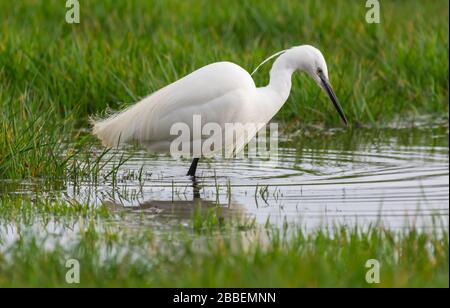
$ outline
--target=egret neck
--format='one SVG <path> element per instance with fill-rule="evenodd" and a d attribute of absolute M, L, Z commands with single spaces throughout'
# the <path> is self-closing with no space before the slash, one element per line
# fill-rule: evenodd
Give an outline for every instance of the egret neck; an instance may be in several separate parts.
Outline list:
<path fill-rule="evenodd" d="M 316 81 L 316 82 L 324 91 L 329 97 L 340 116 L 343 122 L 347 125 L 347 120 L 340 104 L 332 88 L 328 78 L 328 71 L 326 63 L 320 51 L 311 46 L 304 45 L 289 49 L 280 55 L 275 61 L 270 72 L 270 82 L 266 87 L 258 88 L 258 92 L 261 96 L 262 101 L 265 101 L 269 108 L 271 113 L 271 117 L 275 115 L 287 100 L 290 94 L 292 84 L 291 79 L 294 72 L 298 70 L 304 72 Z"/>

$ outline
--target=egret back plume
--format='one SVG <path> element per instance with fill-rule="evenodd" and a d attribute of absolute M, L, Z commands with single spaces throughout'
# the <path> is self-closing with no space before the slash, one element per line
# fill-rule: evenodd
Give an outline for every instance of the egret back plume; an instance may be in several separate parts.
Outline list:
<path fill-rule="evenodd" d="M 284 50 L 283 50 L 272 55 L 259 64 L 256 68 L 251 74 L 253 76 L 257 71 L 260 67 L 272 59 L 279 56 L 287 51 L 288 49 Z"/>
<path fill-rule="evenodd" d="M 129 142 L 133 140 L 143 142 L 142 131 L 147 125 L 153 121 L 154 117 L 152 116 L 159 100 L 163 100 L 167 93 L 166 88 L 163 88 L 133 105 L 119 112 L 108 114 L 105 119 L 95 118 L 91 119 L 91 123 L 93 127 L 93 134 L 99 138 L 104 146 L 111 147 L 116 147 L 123 143 Z"/>

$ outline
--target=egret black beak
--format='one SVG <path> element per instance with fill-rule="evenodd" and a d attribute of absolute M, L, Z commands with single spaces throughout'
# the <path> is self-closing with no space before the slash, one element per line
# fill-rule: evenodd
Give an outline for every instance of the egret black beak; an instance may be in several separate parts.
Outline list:
<path fill-rule="evenodd" d="M 318 74 L 322 82 L 324 88 L 341 118 L 343 122 L 344 122 L 347 127 L 348 123 L 347 119 L 339 102 L 339 101 L 336 96 L 330 83 L 323 73 L 324 72 L 318 72 Z"/>

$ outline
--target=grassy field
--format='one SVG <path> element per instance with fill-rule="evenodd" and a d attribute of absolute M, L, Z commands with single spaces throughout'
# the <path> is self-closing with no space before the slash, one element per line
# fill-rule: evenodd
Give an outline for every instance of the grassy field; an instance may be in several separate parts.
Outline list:
<path fill-rule="evenodd" d="M 310 44 L 322 50 L 327 61 L 331 80 L 351 124 L 348 135 L 336 139 L 331 135 L 323 136 L 322 131 L 339 126 L 340 121 L 328 99 L 312 81 L 302 75 L 294 76 L 291 96 L 276 118 L 284 131 L 317 132 L 302 135 L 298 147 L 324 143 L 355 142 L 351 134 L 361 126 L 375 129 L 404 120 L 413 122 L 425 115 L 448 119 L 449 84 L 449 4 L 447 0 L 425 1 L 383 1 L 381 5 L 381 24 L 365 23 L 366 8 L 363 1 L 326 1 L 306 0 L 255 1 L 159 0 L 81 0 L 81 24 L 66 24 L 64 0 L 22 0 L 18 1 L 0 1 L 0 185 L 10 180 L 38 181 L 44 190 L 53 188 L 68 179 L 76 180 L 95 177 L 101 165 L 89 160 L 91 148 L 99 145 L 89 134 L 89 117 L 128 105 L 206 64 L 224 60 L 234 62 L 251 71 L 270 54 L 295 45 Z M 204 215 L 193 215 L 190 225 L 165 235 L 128 229 L 117 224 L 123 214 L 112 213 L 106 208 L 93 209 L 87 205 L 54 202 L 37 193 L 35 198 L 15 198 L 3 193 L 0 186 L 0 245 L 6 250 L 0 250 L 0 287 L 23 286 L 65 286 L 65 259 L 76 258 L 82 263 L 81 286 L 214 286 L 253 287 L 341 286 L 370 287 L 365 280 L 365 260 L 377 258 L 383 265 L 381 287 L 448 287 L 449 255 L 448 228 L 436 226 L 436 234 L 421 234 L 412 229 L 399 232 L 386 230 L 379 226 L 363 231 L 338 226 L 332 230 L 305 234 L 299 226 L 287 226 L 285 230 L 269 226 L 257 226 L 250 221 L 232 220 L 223 225 L 215 212 Z M 257 85 L 263 86 L 268 82 L 269 62 L 254 76 Z M 74 156 L 86 158 L 86 163 L 77 165 L 69 164 Z M 405 143 L 412 142 L 413 134 L 405 137 Z"/>
<path fill-rule="evenodd" d="M 151 231 L 137 232 L 112 223 L 99 224 L 99 220 L 106 221 L 124 220 L 125 213 L 110 213 L 105 207 L 94 210 L 81 205 L 53 204 L 25 201 L 3 201 L 0 208 L 2 227 L 8 226 L 11 234 L 20 233 L 20 238 L 4 252 L 0 252 L 0 287 L 22 286 L 35 287 L 68 287 L 72 286 L 95 287 L 333 287 L 448 287 L 449 257 L 448 234 L 430 234 L 418 233 L 413 229 L 402 232 L 392 232 L 376 226 L 364 231 L 337 227 L 331 230 L 305 234 L 299 227 L 289 226 L 280 229 L 269 226 L 259 227 L 251 220 L 240 218 L 221 220 L 219 211 L 214 210 L 194 212 L 189 226 L 183 227 L 169 235 L 162 235 Z M 76 258 L 80 264 L 80 284 L 66 284 L 66 260 Z M 365 263 L 370 259 L 377 259 L 381 265 L 380 284 L 368 284 L 365 277 L 368 270 Z M 61 228 L 66 229 L 64 233 L 53 232 Z M 1 237 L 3 243 L 7 238 Z"/>

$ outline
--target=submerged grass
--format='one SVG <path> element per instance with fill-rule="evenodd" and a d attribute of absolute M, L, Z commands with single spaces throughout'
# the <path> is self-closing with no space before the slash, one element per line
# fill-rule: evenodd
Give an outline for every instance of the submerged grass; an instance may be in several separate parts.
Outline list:
<path fill-rule="evenodd" d="M 20 209 L 19 213 L 29 212 L 28 218 L 16 221 L 9 219 L 0 219 L 1 228 L 9 228 L 11 235 L 21 225 L 46 225 L 48 234 L 23 233 L 13 241 L 0 241 L 0 287 L 28 286 L 35 287 L 247 287 L 449 287 L 449 255 L 448 232 L 437 234 L 419 233 L 413 229 L 400 232 L 388 231 L 378 227 L 361 230 L 340 227 L 305 234 L 299 227 L 286 226 L 282 230 L 268 226 L 261 228 L 249 223 L 243 230 L 242 224 L 234 221 L 218 223 L 217 216 L 211 212 L 195 212 L 194 223 L 183 231 L 162 235 L 153 232 L 132 230 L 106 223 L 111 216 L 103 209 L 93 211 L 62 204 L 56 206 L 51 213 L 53 217 L 72 216 L 74 210 L 79 213 L 79 220 L 69 237 L 58 228 L 58 219 L 52 220 L 53 224 L 41 219 L 41 209 L 28 202 L 11 201 L 2 204 L 2 217 L 16 216 L 16 210 Z M 372 285 L 366 282 L 366 262 L 370 259 L 377 259 L 381 265 L 380 284 Z M 67 271 L 66 264 L 67 259 L 77 259 L 80 264 L 80 284 L 70 285 L 65 280 Z M 103 223 L 97 223 L 99 218 L 103 219 Z M 202 221 L 201 228 L 196 221 Z"/>

